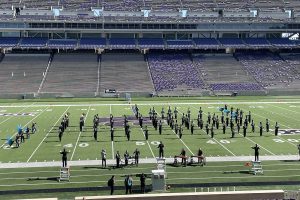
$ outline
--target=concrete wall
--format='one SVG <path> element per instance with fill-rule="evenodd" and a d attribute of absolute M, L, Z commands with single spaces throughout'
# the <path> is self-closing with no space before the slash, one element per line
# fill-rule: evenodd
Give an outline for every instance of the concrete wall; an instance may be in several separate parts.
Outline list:
<path fill-rule="evenodd" d="M 82 197 L 76 197 L 75 200 L 93 200 L 114 199 L 138 200 L 142 199 L 145 200 L 183 200 L 181 199 L 188 200 L 221 200 L 219 199 L 226 200 L 235 200 L 266 199 L 284 199 L 284 190 L 263 190 L 261 191 L 247 191 L 225 192 L 213 192 L 191 193 L 170 193 L 156 194 L 134 195 L 127 195 L 105 196 Z"/>

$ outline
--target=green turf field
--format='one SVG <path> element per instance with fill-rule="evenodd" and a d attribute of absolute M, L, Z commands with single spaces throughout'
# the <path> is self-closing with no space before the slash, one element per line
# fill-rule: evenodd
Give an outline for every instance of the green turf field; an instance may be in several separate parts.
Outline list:
<path fill-rule="evenodd" d="M 247 156 L 254 155 L 251 146 L 257 143 L 261 148 L 260 155 L 264 156 L 297 155 L 298 151 L 297 146 L 300 142 L 300 97 L 242 97 L 238 98 L 181 98 L 143 99 L 133 100 L 130 105 L 127 101 L 87 99 L 66 100 L 18 101 L 2 100 L 0 104 L 0 136 L 1 140 L 0 159 L 1 163 L 17 163 L 44 162 L 61 161 L 59 151 L 65 146 L 70 152 L 68 159 L 73 161 L 84 160 L 99 160 L 101 148 L 106 148 L 108 159 L 113 159 L 116 151 L 120 151 L 122 156 L 126 149 L 131 155 L 137 147 L 141 152 L 141 158 L 153 158 L 158 156 L 157 144 L 161 140 L 165 146 L 165 157 L 171 157 L 180 154 L 181 149 L 185 148 L 188 155 L 195 154 L 200 146 L 207 157 L 231 157 Z M 162 136 L 150 125 L 148 125 L 149 135 L 149 141 L 145 141 L 143 132 L 138 125 L 131 125 L 131 141 L 127 141 L 122 126 L 115 128 L 115 140 L 111 143 L 108 123 L 104 120 L 100 125 L 98 136 L 98 142 L 94 140 L 92 127 L 94 114 L 98 114 L 102 118 L 108 118 L 111 113 L 116 118 L 124 115 L 133 116 L 131 105 L 137 104 L 144 118 L 148 117 L 149 108 L 154 107 L 159 114 L 163 106 L 166 112 L 169 105 L 173 111 L 177 107 L 180 122 L 182 113 L 186 113 L 189 107 L 195 124 L 200 105 L 204 112 L 203 116 L 206 120 L 208 112 L 221 116 L 218 107 L 223 107 L 225 103 L 230 107 L 243 109 L 246 115 L 250 111 L 257 127 L 261 120 L 264 126 L 266 117 L 270 122 L 270 133 L 264 132 L 262 137 L 259 136 L 258 129 L 252 134 L 248 127 L 248 135 L 245 139 L 241 134 L 237 134 L 235 138 L 231 138 L 230 129 L 223 135 L 221 128 L 215 131 L 215 136 L 212 140 L 203 130 L 196 128 L 193 136 L 189 130 L 184 129 L 182 140 L 164 123 Z M 243 173 L 245 169 L 244 162 L 232 163 L 216 162 L 209 164 L 205 167 L 169 168 L 168 184 L 228 182 L 253 181 L 300 181 L 299 162 L 270 161 L 266 166 L 264 176 L 255 176 Z M 153 165 L 141 165 L 141 169 L 129 169 L 110 171 L 94 168 L 76 167 L 70 183 L 58 183 L 48 178 L 58 176 L 58 168 L 47 168 L 1 169 L 0 180 L 0 191 L 20 189 L 52 188 L 94 186 L 106 186 L 107 178 L 112 174 L 124 174 L 142 172 L 149 173 Z M 18 148 L 9 148 L 6 144 L 6 139 L 15 135 L 19 124 L 24 127 L 33 122 L 36 122 L 38 131 L 27 140 Z M 70 112 L 70 126 L 64 135 L 61 143 L 59 142 L 57 129 L 62 117 L 66 112 Z M 79 118 L 82 113 L 86 113 L 85 132 L 79 133 Z M 276 137 L 273 130 L 276 121 L 280 124 L 281 134 Z M 291 134 L 283 134 L 285 130 L 293 130 Z M 35 180 L 34 177 L 45 177 L 40 180 Z M 118 176 L 121 185 L 122 183 L 121 176 Z M 227 171 L 232 173 L 223 173 Z"/>
<path fill-rule="evenodd" d="M 275 122 L 278 121 L 281 129 L 289 129 L 300 130 L 300 99 L 273 101 L 269 100 L 263 101 L 259 100 L 241 101 L 203 101 L 199 100 L 185 101 L 180 100 L 167 102 L 165 101 L 158 101 L 152 102 L 142 101 L 132 102 L 132 104 L 137 104 L 144 117 L 148 116 L 149 109 L 154 106 L 159 113 L 163 106 L 166 110 L 169 104 L 173 110 L 176 105 L 179 111 L 179 116 L 190 108 L 192 116 L 195 120 L 195 124 L 200 105 L 205 114 L 203 116 L 205 120 L 207 112 L 219 114 L 218 107 L 223 107 L 225 102 L 231 107 L 243 109 L 247 114 L 250 109 L 256 125 L 257 126 L 261 120 L 265 125 L 265 119 L 268 118 L 271 124 L 269 133 L 264 132 L 263 137 L 259 136 L 258 127 L 256 127 L 256 133 L 252 134 L 248 128 L 248 137 L 245 138 L 241 135 L 236 135 L 236 138 L 231 138 L 230 129 L 225 135 L 221 133 L 221 129 L 215 131 L 215 138 L 213 139 L 202 130 L 196 128 L 194 135 L 191 135 L 189 131 L 184 128 L 182 141 L 165 123 L 163 127 L 163 134 L 159 135 L 152 126 L 148 125 L 149 133 L 149 141 L 146 143 L 142 130 L 136 125 L 131 126 L 131 141 L 127 142 L 122 125 L 115 128 L 115 141 L 111 143 L 108 123 L 100 123 L 100 129 L 98 135 L 98 141 L 94 141 L 92 132 L 93 116 L 98 113 L 101 118 L 107 118 L 111 113 L 116 118 L 125 115 L 130 116 L 134 115 L 128 102 L 38 102 L 34 103 L 30 102 L 3 104 L 0 109 L 0 114 L 15 113 L 30 113 L 34 116 L 0 116 L 1 151 L 0 158 L 1 162 L 24 162 L 47 161 L 59 161 L 60 157 L 59 152 L 65 145 L 71 152 L 69 156 L 70 160 L 93 160 L 100 158 L 100 149 L 105 148 L 108 154 L 108 159 L 112 159 L 117 150 L 124 154 L 126 148 L 131 154 L 137 146 L 141 152 L 141 157 L 146 158 L 152 158 L 158 155 L 157 148 L 157 144 L 160 140 L 166 145 L 165 152 L 166 158 L 180 153 L 181 148 L 185 148 L 188 154 L 195 154 L 198 148 L 201 147 L 207 156 L 240 156 L 254 154 L 250 147 L 257 143 L 262 147 L 261 151 L 261 155 L 282 155 L 297 154 L 297 145 L 300 141 L 300 134 L 293 132 L 297 134 L 282 135 L 275 137 L 273 131 Z M 16 134 L 17 126 L 19 124 L 23 126 L 30 125 L 33 121 L 37 123 L 38 130 L 36 134 L 32 135 L 30 139 L 21 144 L 20 148 L 7 148 L 5 144 L 7 138 Z M 57 128 L 64 113 L 70 112 L 70 128 L 65 132 L 62 142 L 59 142 Z M 79 132 L 79 118 L 82 113 L 86 113 L 86 131 L 82 133 Z M 122 123 L 123 119 L 118 120 Z"/>

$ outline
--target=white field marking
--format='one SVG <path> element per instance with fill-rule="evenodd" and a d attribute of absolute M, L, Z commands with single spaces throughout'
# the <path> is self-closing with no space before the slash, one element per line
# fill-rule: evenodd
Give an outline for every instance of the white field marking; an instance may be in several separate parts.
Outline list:
<path fill-rule="evenodd" d="M 297 145 L 287 140 L 286 140 L 283 138 L 279 136 L 276 136 L 279 138 L 294 146 L 298 146 Z M 251 114 L 256 115 L 260 117 L 261 118 L 265 118 L 265 116 L 260 115 L 253 113 Z M 281 125 L 289 128 L 292 129 L 292 128 L 283 124 L 279 124 Z M 269 121 L 271 121 L 276 122 L 273 120 L 269 119 Z M 270 132 L 269 133 L 270 135 L 274 135 Z M 268 111 L 266 111 L 270 113 L 272 112 Z M 250 111 L 248 110 L 246 109 L 246 111 Z M 275 111 L 274 113 L 276 113 Z"/>
<path fill-rule="evenodd" d="M 258 144 L 259 148 L 260 147 L 266 151 L 273 155 L 277 155 L 275 154 L 269 150 L 264 147 L 260 145 L 256 142 L 255 142 L 247 137 L 245 137 L 245 138 L 254 144 Z M 239 135 L 243 136 L 240 132 Z"/>
<path fill-rule="evenodd" d="M 214 141 L 220 145 L 231 154 L 234 156 L 237 156 L 227 148 L 214 138 L 213 139 Z M 206 136 L 206 132 L 202 129 L 202 130 L 205 134 Z"/>
<path fill-rule="evenodd" d="M 20 113 L 31 106 L 35 104 L 34 102 L 33 104 L 31 104 L 27 106 L 18 112 L 16 113 L 19 114 Z M 0 121 L 0 125 L 12 118 L 16 116 L 11 115 L 13 116 L 11 116 L 3 121 L 1 123 Z"/>
<path fill-rule="evenodd" d="M 214 177 L 196 178 L 177 178 L 167 179 L 168 181 L 179 180 L 197 180 L 216 179 L 245 179 L 252 178 L 250 179 L 261 178 L 282 178 L 286 177 L 289 178 L 296 177 L 300 177 L 300 175 L 281 176 L 267 176 L 263 175 L 265 176 L 253 176 L 235 177 Z M 107 183 L 107 180 L 103 181 L 76 181 L 64 182 L 56 183 L 58 182 L 52 183 L 46 183 L 28 184 L 29 183 L 23 184 L 18 184 L 4 185 L 0 185 L 0 187 L 8 187 L 23 186 L 27 186 L 46 185 L 56 185 L 75 184 L 79 184 L 98 183 Z M 123 178 L 119 180 L 116 180 L 116 182 L 124 182 Z M 107 187 L 107 185 L 103 186 L 97 186 L 100 187 Z M 138 181 L 136 180 L 135 180 L 133 181 Z"/>
<path fill-rule="evenodd" d="M 112 105 L 110 105 L 110 114 L 112 114 Z"/>
<path fill-rule="evenodd" d="M 70 107 L 68 107 L 58 119 L 49 131 L 45 136 L 43 139 L 35 149 L 28 159 L 27 162 L 28 163 L 35 153 L 39 148 L 50 133 L 52 131 L 54 127 L 59 121 L 68 110 Z"/>
<path fill-rule="evenodd" d="M 190 177 L 186 178 L 168 178 L 167 181 L 180 180 L 198 180 L 215 179 L 243 179 L 252 178 L 250 179 L 255 178 L 253 179 L 258 178 L 285 178 L 300 177 L 300 175 L 281 176 L 275 176 L 277 175 L 271 176 L 267 176 L 263 175 L 265 176 L 252 176 L 236 177 L 226 177 L 228 176 L 224 177 L 225 176 L 221 177 L 211 177 L 195 178 Z"/>
<path fill-rule="evenodd" d="M 119 176 L 123 176 L 128 175 L 128 173 L 126 174 L 96 174 L 78 175 L 72 175 L 72 178 L 91 177 L 102 177 L 115 175 Z M 203 171 L 185 172 L 179 172 L 181 171 L 173 172 L 167 172 L 170 174 L 196 174 L 213 173 L 224 173 L 224 170 L 220 171 L 217 171 L 214 170 L 210 171 Z M 8 177 L 4 178 L 0 178 L 0 180 L 22 180 L 27 179 L 25 180 L 32 178 L 32 179 L 37 177 L 19 177 L 20 178 L 12 177 Z M 266 171 L 271 172 L 275 172 L 292 171 L 299 171 L 299 169 L 292 169 L 274 170 L 266 170 L 264 169 L 265 173 Z M 45 179 L 49 177 L 46 176 L 44 177 L 40 176 L 37 178 L 41 179 Z M 56 171 L 55 171 L 56 173 L 58 172 Z M 54 171 L 53 172 L 54 174 Z"/>
<path fill-rule="evenodd" d="M 71 156 L 70 161 L 72 161 L 74 155 L 79 141 L 80 137 L 82 133 L 83 132 L 79 132 L 79 134 L 77 140 L 75 144 L 74 149 Z M 84 122 L 84 124 L 88 116 L 90 109 L 91 105 L 90 107 L 89 105 L 87 113 L 85 117 Z M 84 127 L 83 127 L 84 129 L 86 128 Z"/>
<path fill-rule="evenodd" d="M 56 107 L 68 107 L 66 106 L 74 107 L 93 106 L 107 106 L 111 105 L 122 106 L 128 106 L 128 104 L 37 104 L 35 105 L 30 106 L 33 107 L 45 107 L 49 106 Z M 167 105 L 165 104 L 174 105 L 218 105 L 221 103 L 217 102 L 200 102 L 181 103 L 183 102 L 175 103 L 170 103 L 164 102 L 156 103 L 150 102 L 152 103 L 140 103 L 138 104 L 142 106 L 161 105 Z M 300 101 L 292 102 L 272 102 L 268 101 L 270 102 L 229 102 L 226 104 L 232 104 L 236 105 L 243 104 L 271 104 L 269 103 L 276 104 L 290 104 L 288 103 L 296 104 L 300 104 Z M 11 107 L 13 108 L 22 107 L 26 107 L 26 105 L 16 105 L 18 106 L 10 105 L 0 105 L 0 108 L 7 108 Z"/>
<path fill-rule="evenodd" d="M 212 139 L 214 140 L 226 150 L 231 154 L 234 156 L 236 156 L 236 155 L 223 145 L 214 138 Z M 183 114 L 180 110 L 179 108 L 178 111 L 179 112 L 182 114 Z M 206 134 L 204 130 L 202 130 L 205 134 Z M 194 108 L 196 107 L 191 106 Z M 207 113 L 202 112 L 205 114 Z"/>
<path fill-rule="evenodd" d="M 300 120 L 296 119 L 297 118 L 292 118 L 285 115 L 281 114 L 277 112 L 272 111 L 268 111 L 268 109 L 266 109 L 266 111 L 272 114 L 276 114 L 280 116 L 284 116 L 282 117 L 290 119 L 300 122 Z M 273 107 L 275 107 L 284 109 L 290 111 L 288 112 L 292 111 L 281 107 L 275 106 Z M 270 104 L 268 104 L 268 106 L 273 106 Z"/>
<path fill-rule="evenodd" d="M 174 130 L 171 129 L 171 130 L 182 143 L 193 156 L 194 154 L 190 149 L 180 137 L 176 134 Z M 164 123 L 167 124 L 167 123 L 164 119 Z M 161 116 L 158 112 L 157 114 L 161 117 Z M 169 104 L 168 104 L 169 106 L 171 105 Z"/>
<path fill-rule="evenodd" d="M 23 128 L 27 126 L 29 124 L 35 119 L 39 116 L 44 112 L 46 111 L 49 106 L 47 107 L 41 112 L 33 118 L 27 123 L 21 128 Z M 18 132 L 15 132 L 13 136 L 10 137 L 11 140 Z M 1 145 L 0 150 L 6 143 L 5 141 L 5 143 Z"/>
<path fill-rule="evenodd" d="M 258 144 L 261 148 L 273 155 L 277 155 L 273 153 L 267 149 L 255 142 L 247 137 L 245 137 L 247 140 L 254 144 Z M 206 116 L 208 114 L 204 112 L 203 112 Z M 196 109 L 196 108 L 192 106 L 192 107 Z M 240 132 L 239 135 L 241 135 Z"/>
<path fill-rule="evenodd" d="M 114 159 L 114 143 L 115 142 L 111 141 L 112 145 L 112 159 Z"/>
<path fill-rule="evenodd" d="M 46 173 L 56 173 L 57 175 L 57 171 L 24 171 L 22 172 L 9 172 L 9 173 L 10 174 L 29 174 Z M 281 163 L 275 163 L 273 164 L 266 164 L 262 165 L 265 167 L 272 166 L 270 167 L 279 166 L 295 166 L 299 167 L 299 164 Z M 210 166 L 206 166 L 206 168 L 222 168 L 241 167 L 241 165 L 236 165 L 214 166 L 208 165 Z M 78 172 L 95 171 L 99 171 L 99 169 L 88 169 L 80 170 L 72 169 L 73 172 Z M 143 168 L 138 167 L 134 168 L 130 168 L 130 169 L 135 170 L 140 170 L 151 169 L 153 168 Z M 8 172 L 1 172 L 0 175 L 8 175 Z M 171 169 L 170 168 L 168 173 L 177 173 L 176 171 L 174 172 L 170 172 Z M 280 171 L 287 171 L 290 169 L 285 169 L 283 170 L 277 170 Z M 275 170 L 263 170 L 266 171 L 277 171 Z M 113 175 L 123 175 L 121 174 L 110 174 Z M 299 168 L 298 168 L 294 170 L 299 170 Z M 204 171 L 201 171 L 198 173 L 202 172 L 206 172 Z M 198 172 L 194 172 L 192 173 L 196 173 Z M 224 171 L 223 169 L 222 173 Z M 110 175 L 108 174 L 107 174 L 105 175 Z M 59 162 L 58 160 L 57 162 Z"/>
<path fill-rule="evenodd" d="M 296 111 L 285 108 L 278 106 L 274 106 L 276 105 L 268 104 L 271 106 L 281 109 L 286 110 L 290 112 L 297 113 L 295 114 L 300 114 L 300 112 L 296 112 Z"/>
<path fill-rule="evenodd" d="M 151 153 L 152 154 L 153 158 L 157 158 L 155 157 L 154 153 L 149 143 L 148 140 L 146 141 L 149 148 L 150 149 Z M 145 137 L 145 134 L 142 128 L 140 128 L 142 133 L 144 135 L 144 138 L 147 138 Z M 132 110 L 132 113 L 133 111 L 132 108 L 130 107 L 131 110 Z M 127 104 L 128 105 L 128 104 Z M 130 106 L 130 105 L 129 106 Z"/>
<path fill-rule="evenodd" d="M 277 122 L 273 120 L 268 118 L 268 117 L 263 116 L 255 113 L 250 113 L 253 115 L 255 115 L 259 117 L 265 119 L 263 120 L 267 119 L 272 122 Z M 290 127 L 280 123 L 280 125 L 281 125 L 290 129 L 293 129 Z M 242 109 L 248 111 L 250 110 L 247 109 Z M 270 111 L 266 111 L 269 112 L 270 114 Z"/>
<path fill-rule="evenodd" d="M 149 143 L 148 140 L 146 141 L 150 150 L 153 157 L 154 158 L 156 158 Z M 142 133 L 144 136 L 145 139 L 145 134 L 142 128 L 140 128 Z"/>
<path fill-rule="evenodd" d="M 212 139 L 215 141 L 225 149 L 234 156 L 236 156 L 236 155 L 222 144 L 217 140 L 214 138 Z M 201 131 L 206 132 L 204 130 Z"/>

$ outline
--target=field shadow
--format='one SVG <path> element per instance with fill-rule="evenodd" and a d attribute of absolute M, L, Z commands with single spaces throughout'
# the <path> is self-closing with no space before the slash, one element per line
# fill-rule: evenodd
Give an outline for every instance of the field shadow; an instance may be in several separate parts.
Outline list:
<path fill-rule="evenodd" d="M 99 166 L 86 166 L 82 168 L 87 169 L 100 169 L 105 170 L 106 168 L 106 170 L 110 167 L 103 168 L 105 167 Z M 99 162 L 101 162 L 100 160 Z"/>
<path fill-rule="evenodd" d="M 299 162 L 300 164 L 300 160 L 281 160 L 284 162 Z"/>
<path fill-rule="evenodd" d="M 46 180 L 53 181 L 58 181 L 59 179 L 59 177 L 44 177 L 42 178 L 38 177 L 34 177 L 32 178 L 28 178 L 27 181 L 42 181 Z"/>
<path fill-rule="evenodd" d="M 240 170 L 236 171 L 224 171 L 223 174 L 238 174 L 236 173 L 241 174 L 253 174 L 248 170 Z"/>
<path fill-rule="evenodd" d="M 59 143 L 61 141 L 58 140 L 54 140 L 56 141 L 45 141 L 45 143 Z"/>

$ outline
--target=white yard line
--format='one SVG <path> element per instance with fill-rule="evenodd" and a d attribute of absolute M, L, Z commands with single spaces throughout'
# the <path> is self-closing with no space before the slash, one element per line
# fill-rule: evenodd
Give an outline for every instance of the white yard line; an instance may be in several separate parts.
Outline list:
<path fill-rule="evenodd" d="M 31 104 L 27 106 L 18 112 L 16 113 L 18 114 L 30 107 L 36 103 L 32 103 L 34 104 Z M 0 121 L 0 125 L 4 123 L 10 119 L 16 116 L 10 116 L 10 117 L 1 122 Z"/>
<path fill-rule="evenodd" d="M 78 136 L 77 140 L 75 144 L 74 149 L 71 156 L 70 161 L 74 160 L 73 159 L 73 157 L 75 153 L 79 140 L 82 133 L 81 131 Z M 89 106 L 87 113 L 85 117 L 84 122 L 84 124 L 88 116 L 90 109 L 91 106 Z M 86 128 L 84 127 L 83 127 L 84 129 Z M 85 125 L 86 127 L 86 124 Z"/>
<path fill-rule="evenodd" d="M 27 123 L 21 128 L 23 128 L 30 124 L 30 123 L 43 113 L 49 108 L 49 106 L 47 107 L 37 115 L 33 118 Z M 10 137 L 11 140 L 17 133 L 16 131 L 13 136 Z M 2 144 L 0 148 L 1 148 L 7 143 L 5 142 L 6 143 Z"/>
<path fill-rule="evenodd" d="M 294 146 L 298 146 L 297 145 L 279 136 L 276 136 L 279 138 Z M 261 118 L 267 119 L 267 117 L 260 115 L 256 114 L 252 112 L 252 114 L 260 117 Z M 292 129 L 292 128 L 283 124 L 280 123 L 278 124 L 289 128 Z M 269 120 L 270 121 L 276 122 L 275 121 L 268 118 Z M 269 133 L 270 135 L 274 135 L 270 132 Z M 246 111 L 249 111 L 247 108 Z M 268 112 L 270 113 L 271 112 L 267 111 Z M 275 111 L 274 113 L 276 113 Z"/>
<path fill-rule="evenodd" d="M 157 159 L 156 158 L 152 149 L 147 139 L 146 141 L 148 146 L 150 150 L 153 157 L 153 158 Z M 143 128 L 140 128 L 141 131 L 143 136 L 145 137 L 143 138 L 146 138 L 144 133 Z M 131 111 L 133 112 L 132 108 L 131 109 L 131 105 L 129 105 Z M 127 105 L 128 105 L 128 104 L 127 103 Z M 133 113 L 133 114 L 134 114 L 135 113 Z"/>
<path fill-rule="evenodd" d="M 237 156 L 235 154 L 222 144 L 217 140 L 214 138 L 213 139 L 214 141 L 220 145 L 231 154 L 234 156 Z M 202 129 L 202 130 L 205 134 L 206 136 L 206 132 Z"/>
<path fill-rule="evenodd" d="M 217 140 L 214 138 L 213 139 L 213 140 L 223 147 L 225 149 L 234 156 L 237 156 L 235 154 L 222 144 Z M 204 130 L 203 129 L 203 131 L 204 131 Z"/>
<path fill-rule="evenodd" d="M 247 137 L 245 137 L 245 138 L 254 144 L 258 144 L 258 146 L 268 152 L 273 155 L 277 155 L 275 154 L 261 145 L 256 142 L 252 140 Z M 239 133 L 239 135 L 243 136 L 242 135 L 242 134 Z"/>
<path fill-rule="evenodd" d="M 148 140 L 146 141 L 150 150 L 153 157 L 154 158 L 156 158 L 149 143 Z M 145 135 L 144 132 L 142 128 L 140 128 L 142 133 L 144 136 L 145 139 Z"/>
<path fill-rule="evenodd" d="M 285 108 L 278 106 L 273 105 L 271 104 L 267 104 L 273 107 L 281 109 L 286 110 L 290 112 L 297 113 L 295 114 L 300 114 L 300 112 L 296 112 L 296 111 Z M 295 118 L 294 120 L 296 120 Z M 298 119 L 297 121 L 299 121 Z"/>
<path fill-rule="evenodd" d="M 39 148 L 50 133 L 58 122 L 60 121 L 63 116 L 67 111 L 70 107 L 68 107 L 58 119 L 52 127 L 48 132 L 43 139 L 35 149 L 26 162 L 28 163 L 35 153 Z"/>
<path fill-rule="evenodd" d="M 32 105 L 32 107 L 43 107 L 47 106 L 58 107 L 68 107 L 66 106 L 74 107 L 93 106 L 106 106 L 113 105 L 124 106 L 129 105 L 124 103 L 122 104 L 40 104 Z M 181 103 L 183 102 L 175 103 L 177 102 L 172 103 L 162 102 L 158 103 L 148 102 L 150 103 L 144 102 L 146 103 L 139 103 L 139 105 L 143 106 L 143 105 L 147 106 L 152 105 L 167 105 L 165 104 L 174 105 L 220 105 L 220 102 L 210 102 L 212 103 L 206 102 L 199 102 Z M 296 104 L 300 104 L 300 101 L 295 101 L 297 102 L 228 102 L 228 104 L 232 104 L 236 105 L 245 104 L 268 104 L 272 103 L 273 104 L 290 104 L 288 103 Z M 19 105 L 15 106 L 11 105 L 0 105 L 0 108 L 10 107 L 14 108 L 21 107 L 26 107 L 26 105 Z"/>
<path fill-rule="evenodd" d="M 265 109 L 265 111 L 271 113 L 272 115 L 275 114 L 284 118 L 289 119 L 300 122 L 300 120 L 299 120 L 295 118 L 290 117 L 283 114 L 281 114 L 277 112 L 272 111 L 268 111 L 268 109 Z M 269 105 L 273 106 L 270 104 L 269 104 Z"/>

